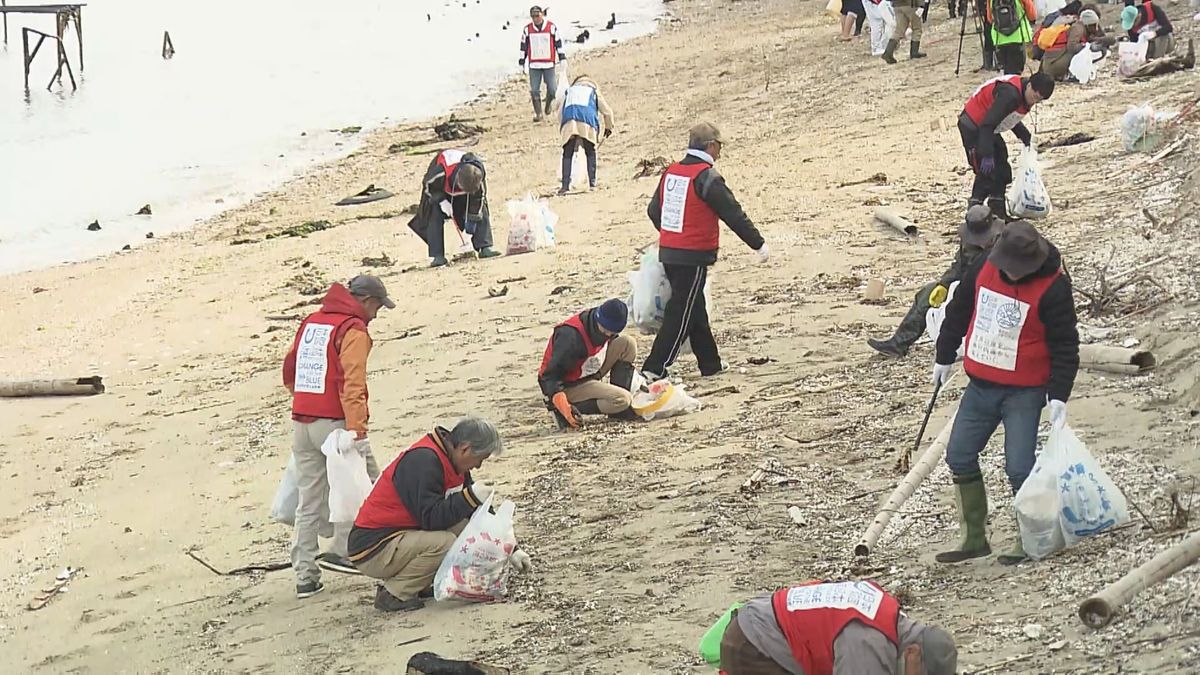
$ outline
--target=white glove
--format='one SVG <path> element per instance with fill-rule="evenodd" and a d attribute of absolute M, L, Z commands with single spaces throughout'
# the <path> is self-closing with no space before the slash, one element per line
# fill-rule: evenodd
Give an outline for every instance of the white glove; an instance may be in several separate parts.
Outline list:
<path fill-rule="evenodd" d="M 451 203 L 449 200 L 442 200 L 439 205 L 442 212 L 448 217 L 453 217 L 453 213 Z"/>
<path fill-rule="evenodd" d="M 1144 33 L 1147 41 L 1151 41 L 1155 39 L 1158 35 L 1156 31 L 1151 30 Z"/>
<path fill-rule="evenodd" d="M 481 481 L 476 481 L 468 488 L 480 504 L 486 502 L 488 498 L 492 496 L 494 492 L 494 488 Z"/>
<path fill-rule="evenodd" d="M 1049 416 L 1052 429 L 1060 429 L 1066 425 L 1067 415 L 1067 404 L 1059 400 L 1049 400 Z"/>
<path fill-rule="evenodd" d="M 953 369 L 953 364 L 947 365 L 938 364 L 935 362 L 932 373 L 932 383 L 936 386 L 944 385 L 949 379 Z"/>
<path fill-rule="evenodd" d="M 524 574 L 529 572 L 532 568 L 531 557 L 528 553 L 521 549 L 515 549 L 508 560 L 509 565 L 518 573 Z"/>
<path fill-rule="evenodd" d="M 756 251 L 760 263 L 766 263 L 769 259 L 770 253 L 768 245 L 764 242 L 762 246 L 758 249 Z"/>
<path fill-rule="evenodd" d="M 354 440 L 351 447 L 361 456 L 364 457 L 372 456 L 370 442 L 369 438 L 363 437 L 365 438 Z"/>

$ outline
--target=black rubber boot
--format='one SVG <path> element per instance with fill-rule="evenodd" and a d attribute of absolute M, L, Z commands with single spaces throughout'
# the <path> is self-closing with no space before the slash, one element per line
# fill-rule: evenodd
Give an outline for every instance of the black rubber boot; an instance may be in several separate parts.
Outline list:
<path fill-rule="evenodd" d="M 926 326 L 926 313 L 928 306 L 927 302 L 920 302 L 920 293 L 917 299 L 910 308 L 903 319 L 892 337 L 885 341 L 869 339 L 868 344 L 877 351 L 886 355 L 896 358 L 902 358 L 906 356 L 913 343 L 918 340 L 925 330 Z M 926 293 L 923 288 L 921 293 Z"/>
<path fill-rule="evenodd" d="M 627 391 L 631 391 L 635 371 L 632 363 L 619 362 L 611 369 L 609 380 L 612 385 L 619 387 Z"/>
<path fill-rule="evenodd" d="M 572 403 L 580 415 L 598 415 L 603 414 L 599 408 L 598 401 L 595 399 Z"/>
<path fill-rule="evenodd" d="M 643 421 L 643 418 L 631 408 L 629 408 L 619 413 L 611 414 L 608 416 L 613 419 L 627 421 Z"/>
<path fill-rule="evenodd" d="M 977 473 L 969 476 L 954 476 L 956 491 L 956 501 L 958 506 L 960 531 L 962 537 L 959 547 L 955 550 L 939 553 L 934 557 L 938 563 L 955 563 L 990 555 L 991 551 L 986 535 L 987 505 L 986 491 L 982 475 Z"/>
<path fill-rule="evenodd" d="M 953 19 L 957 17 L 957 8 L 958 0 L 949 0 L 948 4 L 949 12 L 949 18 Z"/>
<path fill-rule="evenodd" d="M 551 115 L 553 103 L 555 99 L 554 95 L 552 94 L 547 97 L 545 102 L 544 113 L 547 116 Z"/>
<path fill-rule="evenodd" d="M 893 39 L 888 41 L 885 51 L 881 57 L 883 60 L 889 64 L 894 64 L 897 62 L 894 56 L 894 53 L 898 45 L 898 40 Z"/>
<path fill-rule="evenodd" d="M 926 58 L 927 54 L 920 52 L 919 48 L 920 46 L 920 41 L 911 41 L 910 44 L 910 59 Z"/>
<path fill-rule="evenodd" d="M 1006 223 L 1016 219 L 1010 217 L 1007 211 L 1006 199 L 1003 197 L 989 197 L 987 204 L 993 215 L 994 216 L 1003 219 Z"/>
<path fill-rule="evenodd" d="M 540 95 L 536 94 L 531 94 L 531 99 L 535 114 L 534 121 L 536 122 L 541 121 L 543 116 L 542 109 L 542 103 Z"/>

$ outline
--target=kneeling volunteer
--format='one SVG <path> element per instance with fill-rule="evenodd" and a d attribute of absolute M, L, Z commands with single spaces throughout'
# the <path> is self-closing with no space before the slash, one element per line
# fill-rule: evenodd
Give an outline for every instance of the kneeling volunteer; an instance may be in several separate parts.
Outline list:
<path fill-rule="evenodd" d="M 373 604 L 381 611 L 409 611 L 423 608 L 425 598 L 432 598 L 432 583 L 441 562 L 472 514 L 494 492 L 491 487 L 472 478 L 471 471 L 480 467 L 486 459 L 501 454 L 503 447 L 498 431 L 493 424 L 480 418 L 468 417 L 459 421 L 451 431 L 438 427 L 399 455 L 382 473 L 360 509 L 349 537 L 350 559 L 364 575 L 381 580 Z M 530 555 L 517 548 L 509 560 L 517 571 L 528 571 L 530 564 Z"/>
<path fill-rule="evenodd" d="M 957 649 L 951 636 L 942 629 L 911 620 L 901 612 L 898 600 L 870 581 L 814 583 L 781 589 L 770 596 L 754 599 L 736 611 L 725 630 L 720 647 L 720 670 L 727 675 L 954 675 L 957 663 Z"/>
<path fill-rule="evenodd" d="M 634 419 L 638 416 L 631 409 L 632 398 L 631 389 L 635 371 L 633 363 L 636 358 L 636 344 L 632 337 L 619 335 L 626 325 L 628 313 L 626 304 L 618 299 L 609 299 L 599 306 L 570 317 L 556 327 L 547 345 L 538 374 L 538 379 L 547 407 L 554 415 L 560 427 L 578 427 L 580 414 L 604 414 L 623 419 Z M 600 381 L 609 374 L 609 384 Z"/>

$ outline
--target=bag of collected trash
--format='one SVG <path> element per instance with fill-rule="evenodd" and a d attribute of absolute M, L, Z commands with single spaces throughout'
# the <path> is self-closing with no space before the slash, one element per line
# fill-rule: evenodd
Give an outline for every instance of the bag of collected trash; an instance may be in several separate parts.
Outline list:
<path fill-rule="evenodd" d="M 441 563 L 434 579 L 435 600 L 455 599 L 476 602 L 489 602 L 504 598 L 507 594 L 508 560 L 517 544 L 513 528 L 513 516 L 516 506 L 509 500 L 499 507 L 495 513 L 491 512 L 492 497 L 490 497 L 477 509 Z"/>
<path fill-rule="evenodd" d="M 322 452 L 326 457 L 326 468 L 329 487 L 328 504 L 330 522 L 335 523 L 353 522 L 357 516 L 359 509 L 371 490 L 373 485 L 368 473 L 365 459 L 354 447 L 354 433 L 345 430 L 337 429 L 330 433 L 321 447 Z"/>
<path fill-rule="evenodd" d="M 1033 220 L 1045 218 L 1051 211 L 1051 201 L 1040 174 L 1040 167 L 1035 146 L 1024 148 L 1018 159 L 1013 182 L 1009 189 L 1007 198 L 1009 213 L 1018 218 Z"/>
<path fill-rule="evenodd" d="M 1094 51 L 1088 47 L 1075 54 L 1068 67 L 1069 72 L 1082 84 L 1087 84 L 1095 79 L 1098 73 L 1098 63 L 1106 57 L 1107 51 Z"/>
<path fill-rule="evenodd" d="M 639 392 L 634 394 L 631 408 L 646 421 L 671 417 L 698 411 L 702 406 L 701 402 L 687 393 L 683 384 L 673 386 L 668 379 L 662 379 L 650 385 L 647 392 Z"/>
<path fill-rule="evenodd" d="M 1146 62 L 1149 42 L 1140 38 L 1135 42 L 1126 41 L 1118 43 L 1118 76 L 1127 78 Z"/>
<path fill-rule="evenodd" d="M 1156 113 L 1148 102 L 1140 106 L 1130 106 L 1121 119 L 1120 128 L 1123 145 L 1127 151 L 1151 152 L 1162 142 L 1162 130 L 1161 123 L 1175 117 L 1170 113 Z"/>
<path fill-rule="evenodd" d="M 730 606 L 708 630 L 702 637 L 699 645 L 700 655 L 706 663 L 715 666 L 720 663 L 720 645 L 725 631 L 732 618 L 733 612 L 746 604 L 739 602 Z"/>
<path fill-rule="evenodd" d="M 572 157 L 571 172 L 571 181 L 569 187 L 575 187 L 582 188 L 588 184 L 588 175 L 586 171 L 585 154 L 580 144 Z M 555 158 L 555 162 L 557 166 L 559 183 L 561 186 L 562 172 L 562 166 L 559 158 Z"/>
<path fill-rule="evenodd" d="M 631 285 L 631 294 L 627 303 L 630 321 L 644 333 L 653 334 L 661 327 L 666 304 L 671 294 L 671 288 L 666 276 L 664 267 L 659 263 L 657 246 L 651 246 L 644 253 L 638 270 L 627 275 Z"/>
<path fill-rule="evenodd" d="M 1065 426 L 1052 432 L 1046 445 L 1059 444 L 1061 457 L 1057 485 L 1060 495 L 1060 521 L 1066 545 L 1071 546 L 1083 538 L 1129 522 L 1130 518 L 1126 499 L 1084 444 L 1069 427 Z"/>
<path fill-rule="evenodd" d="M 546 200 L 539 200 L 528 192 L 523 200 L 511 200 L 506 203 L 510 217 L 510 223 L 506 253 L 512 255 L 531 252 L 543 248 L 553 247 L 556 241 L 555 230 L 559 218 L 553 211 Z"/>
<path fill-rule="evenodd" d="M 1051 437 L 1038 456 L 1032 471 L 1014 497 L 1013 505 L 1015 510 L 1023 549 L 1030 558 L 1039 560 L 1065 547 L 1065 540 L 1060 520 L 1060 498 L 1058 486 L 1058 476 L 1063 466 L 1063 446 L 1052 430 Z"/>
<path fill-rule="evenodd" d="M 294 455 L 290 455 L 288 463 L 273 500 L 271 510 L 271 516 L 273 520 L 293 527 L 298 506 L 298 473 L 296 468 Z"/>

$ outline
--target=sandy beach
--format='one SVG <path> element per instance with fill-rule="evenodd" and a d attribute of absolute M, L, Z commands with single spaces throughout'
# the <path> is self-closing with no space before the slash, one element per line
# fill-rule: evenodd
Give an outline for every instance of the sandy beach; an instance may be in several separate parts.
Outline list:
<path fill-rule="evenodd" d="M 1084 341 L 1137 344 L 1154 352 L 1160 367 L 1138 377 L 1081 371 L 1071 403 L 1071 424 L 1144 516 L 1042 562 L 1006 569 L 988 558 L 951 567 L 932 560 L 958 536 L 949 473 L 942 465 L 896 517 L 869 561 L 855 560 L 853 546 L 898 478 L 895 459 L 911 446 L 928 399 L 932 347 L 926 340 L 901 362 L 873 355 L 865 338 L 890 334 L 919 287 L 939 275 L 953 257 L 970 178 L 954 122 L 966 97 L 985 79 L 969 38 L 960 77 L 953 76 L 960 24 L 935 5 L 922 43 L 930 58 L 888 67 L 868 56 L 867 38 L 837 44 L 835 23 L 814 2 L 678 0 L 657 34 L 572 59 L 571 73 L 591 75 L 617 113 L 617 133 L 600 148 L 600 188 L 550 199 L 560 218 L 556 249 L 429 270 L 423 244 L 405 227 L 430 155 L 388 153 L 392 144 L 428 138 L 432 122 L 375 132 L 357 153 L 194 229 L 97 260 L 0 277 L 3 378 L 103 376 L 109 391 L 90 398 L 0 399 L 0 464 L 7 478 L 0 499 L 0 669 L 6 672 L 398 672 L 418 650 L 483 661 L 521 673 L 707 673 L 695 647 L 704 631 L 729 604 L 808 578 L 868 577 L 901 594 L 909 613 L 951 630 L 965 672 L 1193 673 L 1200 669 L 1200 565 L 1138 596 L 1108 629 L 1090 630 L 1075 615 L 1079 602 L 1200 526 L 1198 515 L 1171 529 L 1173 487 L 1187 507 L 1200 491 L 1200 394 L 1197 137 L 1200 115 L 1186 116 L 1174 130 L 1183 141 L 1163 157 L 1123 151 L 1117 123 L 1130 103 L 1178 112 L 1200 95 L 1194 70 L 1123 84 L 1110 57 L 1098 83 L 1061 88 L 1030 117 L 1040 140 L 1086 131 L 1094 141 L 1044 151 L 1045 175 L 1056 209 L 1040 228 L 1062 251 L 1077 288 L 1096 294 L 1103 280 L 1136 268 L 1147 278 L 1117 293 L 1110 312 L 1093 313 L 1077 292 Z M 186 554 L 193 553 L 219 570 L 286 560 L 292 530 L 269 519 L 269 506 L 290 450 L 289 398 L 279 378 L 282 359 L 317 290 L 372 268 L 400 306 L 371 324 L 371 445 L 385 462 L 432 427 L 471 412 L 499 423 L 507 453 L 478 472 L 517 504 L 517 533 L 534 558 L 534 573 L 514 581 L 511 601 L 488 606 L 440 604 L 396 617 L 372 609 L 373 581 L 326 572 L 324 594 L 297 601 L 291 570 L 219 577 Z M 705 403 L 700 413 L 644 424 L 597 422 L 576 433 L 558 433 L 543 406 L 534 375 L 551 327 L 572 312 L 629 292 L 626 276 L 656 235 L 644 212 L 656 181 L 634 178 L 640 159 L 680 157 L 689 125 L 714 121 L 729 141 L 718 167 L 774 251 L 765 266 L 728 231 L 712 280 L 714 329 L 728 371 L 702 380 L 689 356 L 673 369 Z M 458 112 L 488 129 L 473 149 L 485 155 L 497 247 L 508 235 L 504 200 L 554 192 L 561 150 L 555 123 L 531 124 L 525 82 L 513 82 Z M 986 456 L 994 549 L 1014 537 L 998 435 Z M 36 612 L 25 605 L 65 567 L 82 568 L 68 589 Z M 919 225 L 912 239 L 871 222 L 877 206 L 889 205 Z M 332 203 L 373 183 L 398 194 L 391 200 L 345 209 Z M 939 400 L 926 439 L 940 432 L 966 378 L 960 374 Z M 313 220 L 334 226 L 302 238 L 265 236 Z M 779 461 L 760 486 L 741 486 L 768 457 Z M 885 282 L 883 301 L 859 300 L 871 278 Z M 367 268 L 360 261 L 383 254 L 395 265 Z M 1119 23 L 1117 6 L 1104 5 L 1103 25 Z M 507 284 L 508 295 L 490 299 L 488 287 Z M 648 352 L 653 337 L 638 335 L 639 353 Z"/>

